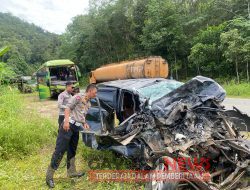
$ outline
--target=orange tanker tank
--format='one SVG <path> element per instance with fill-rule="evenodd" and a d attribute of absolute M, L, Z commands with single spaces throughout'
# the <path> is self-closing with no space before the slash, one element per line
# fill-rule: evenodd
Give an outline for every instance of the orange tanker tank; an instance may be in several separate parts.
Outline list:
<path fill-rule="evenodd" d="M 115 80 L 124 79 L 145 78 L 167 78 L 168 74 L 168 63 L 163 58 L 159 57 L 149 57 L 149 58 L 131 61 L 126 61 L 118 63 L 110 64 L 99 68 L 93 71 L 91 71 L 90 76 L 90 83 L 96 83 Z"/>

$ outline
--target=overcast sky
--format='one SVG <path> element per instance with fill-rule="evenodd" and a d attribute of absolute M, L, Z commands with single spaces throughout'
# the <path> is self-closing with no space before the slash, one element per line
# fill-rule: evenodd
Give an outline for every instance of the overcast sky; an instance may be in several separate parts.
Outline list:
<path fill-rule="evenodd" d="M 37 25 L 50 32 L 60 34 L 64 32 L 67 26 L 71 21 L 72 17 L 77 15 L 82 14 L 87 12 L 88 4 L 88 0 L 0 0 L 0 12 L 9 12 L 23 20 L 33 23 Z"/>

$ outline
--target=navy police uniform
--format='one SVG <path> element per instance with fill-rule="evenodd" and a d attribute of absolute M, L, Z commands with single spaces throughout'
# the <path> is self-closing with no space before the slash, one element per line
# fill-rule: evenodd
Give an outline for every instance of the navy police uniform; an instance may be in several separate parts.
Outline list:
<path fill-rule="evenodd" d="M 60 126 L 58 135 L 57 137 L 55 150 L 52 156 L 50 166 L 55 170 L 58 168 L 61 161 L 65 152 L 67 151 L 67 166 L 68 170 L 70 168 L 71 160 L 75 157 L 79 138 L 79 132 L 82 128 L 82 127 L 85 123 L 85 117 L 87 112 L 91 105 L 86 95 L 81 93 L 76 95 L 72 97 L 66 106 L 68 108 L 71 110 L 70 115 L 69 123 L 70 125 L 70 129 L 66 132 L 63 128 L 63 124 Z"/>

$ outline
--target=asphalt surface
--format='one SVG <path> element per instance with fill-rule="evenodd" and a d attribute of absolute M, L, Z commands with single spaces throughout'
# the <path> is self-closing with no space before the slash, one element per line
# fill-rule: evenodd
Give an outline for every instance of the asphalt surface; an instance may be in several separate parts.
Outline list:
<path fill-rule="evenodd" d="M 226 98 L 223 103 L 223 105 L 224 105 L 226 109 L 233 109 L 233 106 L 237 108 L 241 111 L 248 114 L 250 117 L 250 99 L 246 99 L 230 98 Z"/>

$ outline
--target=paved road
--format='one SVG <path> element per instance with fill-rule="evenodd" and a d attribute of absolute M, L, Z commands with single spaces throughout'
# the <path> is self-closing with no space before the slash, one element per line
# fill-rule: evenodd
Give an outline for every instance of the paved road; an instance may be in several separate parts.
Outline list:
<path fill-rule="evenodd" d="M 248 114 L 250 117 L 250 99 L 246 99 L 230 98 L 226 98 L 223 103 L 224 106 L 225 104 L 226 109 L 233 109 L 233 106 L 237 107 L 237 108 L 243 112 Z"/>

